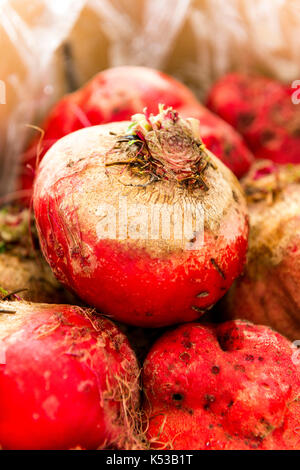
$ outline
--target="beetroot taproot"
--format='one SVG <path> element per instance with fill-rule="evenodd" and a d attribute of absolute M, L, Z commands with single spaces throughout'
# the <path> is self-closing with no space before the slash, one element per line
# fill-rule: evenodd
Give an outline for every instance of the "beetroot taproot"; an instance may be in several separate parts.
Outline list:
<path fill-rule="evenodd" d="M 295 351 L 288 340 L 268 327 L 255 325 L 241 321 L 232 321 L 217 325 L 194 323 L 183 325 L 162 336 L 151 349 L 144 363 L 143 380 L 145 395 L 144 411 L 146 419 L 147 436 L 152 448 L 184 450 L 203 450 L 300 449 L 299 429 L 300 419 L 300 405 L 299 401 L 300 383 L 299 366 L 293 355 Z"/>
<path fill-rule="evenodd" d="M 234 129 L 199 103 L 191 91 L 181 83 L 169 76 L 158 71 L 143 67 L 124 66 L 110 69 L 101 72 L 81 89 L 62 98 L 54 107 L 45 121 L 41 125 L 43 132 L 42 137 L 38 134 L 22 157 L 21 186 L 22 190 L 31 190 L 37 162 L 41 160 L 49 148 L 60 138 L 76 130 L 93 125 L 129 120 L 133 114 L 140 112 L 147 106 L 149 113 L 156 112 L 159 103 L 174 107 L 185 117 L 194 117 L 200 119 L 202 138 L 207 147 L 218 157 L 239 177 L 246 173 L 252 161 L 252 156 Z"/>
<path fill-rule="evenodd" d="M 116 448 L 140 448 L 139 439 L 135 434 L 133 418 L 136 414 L 139 401 L 139 372 L 136 358 L 125 336 L 112 322 L 107 319 L 75 306 L 61 305 L 35 304 L 22 302 L 0 302 L 0 447 L 6 449 L 94 449 L 112 446 Z"/>
<path fill-rule="evenodd" d="M 259 161 L 253 167 L 242 183 L 247 198 L 250 221 L 250 230 L 249 247 L 247 263 L 243 274 L 235 283 L 222 305 L 226 318 L 245 318 L 256 323 L 270 325 L 278 331 L 292 339 L 300 339 L 300 296 L 299 292 L 300 274 L 300 222 L 299 218 L 300 204 L 300 165 L 277 165 L 270 161 Z"/>
<path fill-rule="evenodd" d="M 293 102 L 292 96 L 295 91 L 292 87 L 266 77 L 237 74 L 228 74 L 219 80 L 212 89 L 207 100 L 208 107 L 236 129 L 243 137 L 256 158 L 269 159 L 277 163 L 300 163 L 300 107 Z"/>
<path fill-rule="evenodd" d="M 33 203 L 38 232 L 43 252 L 57 278 L 80 296 L 84 301 L 116 319 L 132 325 L 157 327 L 198 318 L 224 294 L 243 268 L 247 246 L 248 225 L 245 203 L 239 184 L 234 176 L 202 143 L 197 120 L 180 118 L 177 112 L 169 108 L 165 110 L 161 108 L 159 115 L 136 115 L 131 122 L 115 123 L 83 129 L 64 137 L 50 149 L 41 163 L 34 190 Z"/>

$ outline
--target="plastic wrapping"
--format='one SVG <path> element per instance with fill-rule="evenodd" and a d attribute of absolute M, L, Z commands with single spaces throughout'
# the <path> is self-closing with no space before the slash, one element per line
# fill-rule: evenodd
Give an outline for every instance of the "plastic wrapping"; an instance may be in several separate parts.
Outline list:
<path fill-rule="evenodd" d="M 1 55 L 0 70 L 1 90 L 5 84 L 6 104 L 0 104 L 0 191 L 2 195 L 13 190 L 15 173 L 20 152 L 31 132 L 27 124 L 36 124 L 52 103 L 64 93 L 82 84 L 100 70 L 106 67 L 125 64 L 151 66 L 172 74 L 193 88 L 201 99 L 215 79 L 230 70 L 257 71 L 288 82 L 300 78 L 300 51 L 298 41 L 300 26 L 300 1 L 294 0 L 87 0 L 0 0 L 0 47 Z"/>

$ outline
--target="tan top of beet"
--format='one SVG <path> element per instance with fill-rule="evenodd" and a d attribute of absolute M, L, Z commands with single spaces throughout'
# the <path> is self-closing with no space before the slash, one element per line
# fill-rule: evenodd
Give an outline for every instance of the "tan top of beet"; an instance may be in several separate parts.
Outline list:
<path fill-rule="evenodd" d="M 78 225 L 92 231 L 93 227 L 87 226 L 89 220 L 95 220 L 99 215 L 97 211 L 104 202 L 117 209 L 120 196 L 128 199 L 135 204 L 146 206 L 154 204 L 174 205 L 177 201 L 180 205 L 183 199 L 193 207 L 200 206 L 205 216 L 204 225 L 206 233 L 216 234 L 229 240 L 233 237 L 231 220 L 235 221 L 235 226 L 244 226 L 245 202 L 241 188 L 235 176 L 215 156 L 205 149 L 205 155 L 211 162 L 202 174 L 206 188 L 197 184 L 190 185 L 180 184 L 177 178 L 158 178 L 151 182 L 151 175 L 132 171 L 132 167 L 126 164 L 122 165 L 122 161 L 126 162 L 133 157 L 126 144 L 119 146 L 120 139 L 128 134 L 129 122 L 122 122 L 82 129 L 60 140 L 50 149 L 41 163 L 39 175 L 36 182 L 35 190 L 42 196 L 44 190 L 55 198 L 56 187 L 62 178 L 70 183 L 69 191 L 65 193 L 64 201 L 59 208 L 62 214 L 69 207 L 76 207 Z M 168 240 L 138 239 L 134 240 L 134 247 L 146 249 L 149 254 L 156 252 L 160 256 L 183 248 L 182 242 L 172 237 Z M 80 175 L 80 187 L 72 187 L 72 180 L 76 181 L 76 175 Z M 195 234 L 191 233 L 183 239 L 186 245 Z M 149 218 L 149 213 L 140 214 L 141 222 Z M 127 236 L 121 243 L 130 243 Z M 172 155 L 176 154 L 176 146 L 172 151 Z M 49 172 L 49 162 L 53 171 Z M 188 148 L 183 151 L 188 155 Z M 47 171 L 47 178 L 42 174 Z M 171 231 L 174 224 L 171 220 Z M 191 152 L 195 152 L 194 147 Z"/>
<path fill-rule="evenodd" d="M 254 262 L 255 266 L 267 264 L 275 265 L 280 263 L 287 247 L 293 239 L 300 236 L 300 165 L 275 166 L 272 162 L 266 161 L 261 161 L 256 163 L 242 183 L 247 199 L 250 219 L 249 260 Z"/>

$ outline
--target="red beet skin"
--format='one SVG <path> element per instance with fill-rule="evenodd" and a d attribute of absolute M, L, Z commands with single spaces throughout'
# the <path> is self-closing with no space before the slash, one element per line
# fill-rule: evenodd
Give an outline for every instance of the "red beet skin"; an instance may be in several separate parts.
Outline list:
<path fill-rule="evenodd" d="M 113 443 L 121 446 L 132 445 L 133 436 L 125 425 L 125 414 L 121 398 L 131 390 L 131 397 L 125 404 L 133 412 L 138 403 L 138 368 L 135 356 L 126 338 L 114 324 L 105 318 L 93 315 L 86 310 L 65 305 L 32 304 L 20 302 L 1 302 L 0 310 L 12 310 L 14 314 L 0 314 L 0 446 L 4 449 L 69 449 L 73 448 L 94 449 Z M 126 382 L 129 387 L 121 385 Z"/>
<path fill-rule="evenodd" d="M 114 123 L 80 130 L 63 138 L 50 149 L 40 166 L 34 189 L 34 210 L 42 250 L 53 271 L 60 281 L 76 292 L 84 301 L 119 320 L 133 325 L 157 327 L 196 319 L 215 303 L 228 289 L 243 268 L 247 246 L 248 226 L 245 202 L 238 182 L 232 173 L 212 154 L 202 150 L 200 136 L 192 137 L 188 126 L 189 122 L 176 117 L 176 123 L 165 117 L 158 131 L 150 130 L 147 148 L 153 147 L 153 154 L 146 155 L 150 162 L 160 162 L 158 168 L 161 173 L 143 174 L 144 164 L 128 165 L 124 162 L 142 161 L 141 148 L 127 144 L 123 136 L 128 134 L 128 123 Z M 192 230 L 180 240 L 169 237 L 152 237 L 143 226 L 149 222 L 150 210 L 157 210 L 162 214 L 162 203 L 171 211 L 182 208 L 185 203 L 192 203 L 193 208 L 200 204 L 204 212 L 205 230 Z M 201 173 L 197 170 L 188 181 L 196 181 L 190 187 L 179 181 L 181 174 L 175 174 L 169 166 L 176 161 L 175 171 L 182 166 L 184 177 L 188 176 L 189 163 L 195 159 L 206 169 Z M 118 238 L 109 232 L 115 225 L 114 213 L 118 214 L 118 221 L 127 217 L 126 235 Z M 99 224 L 109 228 L 107 233 L 99 235 Z M 126 198 L 126 209 L 120 208 L 120 197 Z M 114 151 L 119 141 L 125 146 Z M 204 177 L 207 186 L 203 187 L 204 182 L 196 179 Z M 192 213 L 188 208 L 185 217 Z M 174 228 L 175 215 L 170 230 Z M 203 232 L 203 244 L 199 241 Z M 199 127 L 197 120 L 192 123 Z M 133 212 L 140 207 L 139 213 Z"/>
<path fill-rule="evenodd" d="M 207 104 L 209 108 L 234 127 L 244 137 L 247 144 L 257 158 L 269 159 L 277 163 L 300 163 L 300 107 L 292 102 L 292 94 L 296 91 L 289 85 L 285 85 L 270 79 L 262 77 L 237 74 L 229 74 L 217 82 L 212 89 L 208 97 Z"/>
<path fill-rule="evenodd" d="M 94 77 L 90 82 L 77 92 L 67 95 L 57 103 L 47 118 L 41 126 L 45 133 L 40 143 L 40 134 L 35 138 L 23 156 L 21 179 L 21 188 L 31 190 L 37 161 L 41 159 L 49 148 L 60 138 L 76 130 L 93 125 L 125 120 L 129 120 L 133 114 L 140 112 L 146 107 L 150 113 L 156 112 L 159 103 L 174 107 L 185 117 L 194 117 L 200 119 L 203 141 L 212 152 L 217 156 L 235 173 L 238 178 L 247 172 L 252 161 L 252 156 L 244 144 L 241 137 L 226 123 L 202 106 L 188 88 L 174 79 L 158 71 L 142 67 L 133 67 L 127 66 L 105 70 Z"/>
<path fill-rule="evenodd" d="M 292 358 L 294 351 L 290 342 L 279 334 L 267 327 L 255 325 L 238 320 L 217 325 L 187 324 L 167 333 L 153 346 L 145 360 L 143 378 L 145 393 L 145 412 L 149 419 L 147 434 L 153 448 L 168 448 L 180 450 L 204 449 L 215 450 L 260 449 L 300 449 L 299 427 L 300 419 L 299 391 L 300 384 L 299 365 L 293 363 Z"/>

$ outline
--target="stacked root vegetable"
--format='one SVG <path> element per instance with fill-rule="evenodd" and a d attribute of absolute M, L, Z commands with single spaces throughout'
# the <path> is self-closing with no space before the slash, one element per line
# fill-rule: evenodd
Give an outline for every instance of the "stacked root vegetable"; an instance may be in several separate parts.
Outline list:
<path fill-rule="evenodd" d="M 293 340 L 300 339 L 300 222 L 300 130 L 299 110 L 292 102 L 288 88 L 265 78 L 232 75 L 221 80 L 212 90 L 205 109 L 185 86 L 157 71 L 135 67 L 122 67 L 103 71 L 82 89 L 61 99 L 41 126 L 41 132 L 30 144 L 21 159 L 19 187 L 28 197 L 18 205 L 6 205 L 0 211 L 0 446 L 4 449 L 300 449 L 300 370 Z"/>

